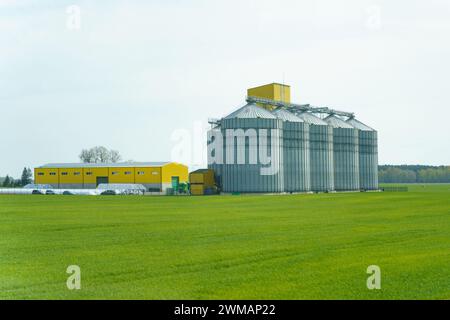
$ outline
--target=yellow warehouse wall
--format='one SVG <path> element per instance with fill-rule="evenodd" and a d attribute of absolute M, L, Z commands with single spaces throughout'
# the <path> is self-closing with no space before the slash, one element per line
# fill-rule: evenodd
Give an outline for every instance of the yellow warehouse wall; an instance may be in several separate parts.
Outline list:
<path fill-rule="evenodd" d="M 96 184 L 97 182 L 97 177 L 109 177 L 109 169 L 107 168 L 84 168 L 83 171 L 84 180 L 84 184 Z M 92 172 L 92 175 L 88 175 L 89 172 Z"/>
<path fill-rule="evenodd" d="M 43 180 L 46 178 L 43 177 L 37 174 L 42 172 L 42 169 L 39 169 L 35 168 L 34 171 L 34 180 L 36 184 L 43 184 Z"/>
<path fill-rule="evenodd" d="M 109 171 L 109 183 L 119 183 L 117 184 L 124 183 L 130 183 L 134 184 L 135 178 L 135 168 L 131 167 L 132 168 L 126 167 L 122 167 L 124 168 L 117 167 L 119 168 L 110 168 Z M 131 172 L 131 174 L 127 175 L 126 176 L 126 172 Z M 116 174 L 113 173 L 118 173 Z"/>
<path fill-rule="evenodd" d="M 42 168 L 39 168 L 35 169 L 35 183 L 38 184 L 47 184 L 58 185 L 59 183 L 59 170 L 57 169 Z M 55 175 L 50 175 L 50 173 L 55 173 Z M 44 174 L 43 176 L 38 174 L 40 174 L 40 173 Z"/>
<path fill-rule="evenodd" d="M 178 176 L 179 178 L 179 182 L 181 183 L 185 183 L 189 181 L 188 167 L 184 165 L 176 163 L 171 163 L 162 167 L 162 183 L 171 183 L 172 181 L 172 177 L 174 177 Z"/>
<path fill-rule="evenodd" d="M 136 167 L 135 170 L 135 183 L 140 184 L 161 184 L 162 179 L 161 176 L 161 168 L 159 167 Z M 138 172 L 144 172 L 144 174 L 139 176 Z"/>
<path fill-rule="evenodd" d="M 83 169 L 81 168 L 61 168 L 63 169 L 59 169 L 59 183 L 62 184 L 82 184 L 83 182 Z M 65 176 L 64 173 L 68 173 Z M 78 173 L 78 175 L 75 174 Z"/>

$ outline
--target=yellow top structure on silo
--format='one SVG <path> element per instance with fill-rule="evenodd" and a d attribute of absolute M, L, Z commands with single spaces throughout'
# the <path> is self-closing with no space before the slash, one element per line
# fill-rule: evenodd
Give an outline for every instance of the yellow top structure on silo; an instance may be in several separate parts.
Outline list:
<path fill-rule="evenodd" d="M 291 93 L 290 86 L 282 84 L 277 83 L 269 84 L 253 88 L 247 89 L 247 95 L 250 97 L 255 97 L 269 99 L 289 103 L 291 102 Z M 264 107 L 269 109 L 273 109 L 273 106 L 262 105 Z"/>

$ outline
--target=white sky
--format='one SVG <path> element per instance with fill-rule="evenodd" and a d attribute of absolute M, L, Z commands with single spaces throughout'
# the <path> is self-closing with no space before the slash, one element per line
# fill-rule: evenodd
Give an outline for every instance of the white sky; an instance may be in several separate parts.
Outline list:
<path fill-rule="evenodd" d="M 0 177 L 9 174 L 18 177 L 24 166 L 31 167 L 50 162 L 77 162 L 80 149 L 100 145 L 119 150 L 126 160 L 147 161 L 179 160 L 194 168 L 204 164 L 204 133 L 200 127 L 207 127 L 207 119 L 221 117 L 243 105 L 247 88 L 271 82 L 284 82 L 292 86 L 292 101 L 356 112 L 358 119 L 379 130 L 380 163 L 450 165 L 450 87 L 450 2 L 446 0 L 386 0 L 310 1 L 288 0 L 281 1 L 253 0 L 94 1 L 0 0 Z M 81 10 L 81 29 L 68 28 L 67 7 L 76 4 Z M 177 159 L 172 159 L 181 141 L 190 151 Z M 186 135 L 186 140 L 175 140 L 181 134 Z"/>

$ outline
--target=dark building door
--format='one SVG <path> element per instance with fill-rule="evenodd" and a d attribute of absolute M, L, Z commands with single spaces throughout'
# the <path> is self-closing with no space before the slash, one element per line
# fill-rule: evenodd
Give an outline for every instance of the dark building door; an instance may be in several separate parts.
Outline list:
<path fill-rule="evenodd" d="M 98 177 L 96 178 L 97 182 L 97 188 L 99 184 L 108 184 L 109 182 L 109 178 L 107 177 Z"/>

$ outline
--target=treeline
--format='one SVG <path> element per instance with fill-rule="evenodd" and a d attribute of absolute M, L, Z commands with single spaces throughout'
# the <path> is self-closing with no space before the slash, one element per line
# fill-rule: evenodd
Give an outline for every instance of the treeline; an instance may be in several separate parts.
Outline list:
<path fill-rule="evenodd" d="M 22 187 L 33 182 L 32 176 L 32 172 L 30 168 L 24 168 L 20 179 L 16 179 L 8 175 L 4 178 L 0 178 L 0 186 L 4 188 L 17 188 Z"/>
<path fill-rule="evenodd" d="M 450 166 L 441 166 L 437 167 L 435 166 L 413 165 L 379 165 L 379 182 L 382 183 L 450 183 Z M 9 176 L 3 177 L 5 178 L 0 177 L 0 187 L 11 188 L 22 187 L 33 182 L 32 177 L 32 172 L 30 168 L 24 168 L 20 179 L 15 179 Z"/>
<path fill-rule="evenodd" d="M 434 166 L 412 165 L 381 165 L 379 168 L 379 182 L 382 183 L 450 183 L 450 166 L 440 166 L 438 167 Z"/>

